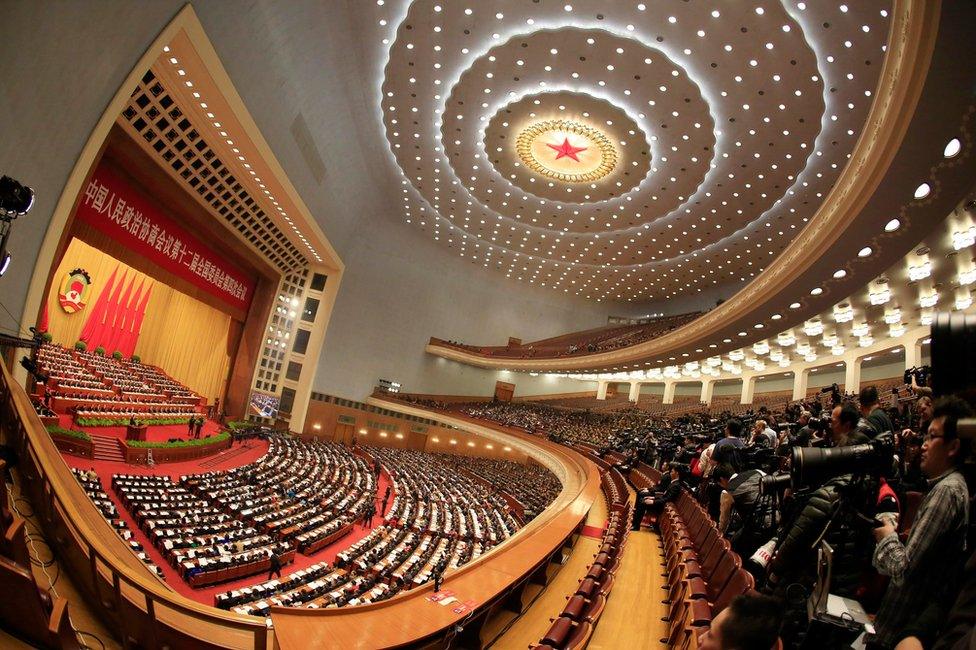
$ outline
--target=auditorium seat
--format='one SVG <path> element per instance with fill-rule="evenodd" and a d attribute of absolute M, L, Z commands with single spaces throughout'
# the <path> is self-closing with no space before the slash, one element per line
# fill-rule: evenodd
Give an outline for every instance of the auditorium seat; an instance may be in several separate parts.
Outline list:
<path fill-rule="evenodd" d="M 70 623 L 67 602 L 64 598 L 58 597 L 52 600 L 46 591 L 40 590 L 29 568 L 24 568 L 0 556 L 0 594 L 4 594 L 4 605 L 0 609 L 0 627 L 38 647 L 66 650 L 75 650 L 81 647 Z"/>
<path fill-rule="evenodd" d="M 30 569 L 30 559 L 25 532 L 25 520 L 15 516 L 13 521 L 4 532 L 0 549 L 0 555 L 10 560 L 16 564 L 27 569 Z"/>

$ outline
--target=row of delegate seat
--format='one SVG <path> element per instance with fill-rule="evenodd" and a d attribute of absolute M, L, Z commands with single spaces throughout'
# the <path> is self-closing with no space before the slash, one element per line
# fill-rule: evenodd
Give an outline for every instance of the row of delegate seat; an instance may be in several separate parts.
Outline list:
<path fill-rule="evenodd" d="M 604 610 L 615 581 L 616 572 L 619 567 L 630 529 L 631 507 L 625 486 L 622 493 L 615 489 L 625 480 L 615 468 L 608 468 L 604 473 L 617 475 L 601 481 L 604 496 L 607 500 L 610 516 L 608 525 L 603 534 L 600 547 L 585 575 L 581 578 L 575 591 L 567 596 L 567 603 L 557 617 L 551 620 L 550 627 L 537 644 L 530 647 L 536 650 L 578 650 L 585 648 Z"/>
<path fill-rule="evenodd" d="M 10 505 L 6 481 L 7 468 L 4 461 L 0 461 L 0 566 L 0 592 L 3 596 L 3 604 L 0 608 L 0 628 L 36 647 L 53 648 L 59 650 L 76 650 L 82 647 L 71 625 L 69 617 L 67 600 L 42 587 L 37 583 L 32 570 L 25 529 L 25 520 L 17 516 Z"/>
<path fill-rule="evenodd" d="M 737 596 L 754 590 L 754 580 L 751 574 L 743 568 L 741 559 L 719 532 L 716 524 L 690 493 L 684 491 L 675 503 L 666 506 L 659 520 L 666 582 L 668 613 L 665 619 L 668 624 L 668 636 L 660 641 L 670 648 L 696 648 L 698 637 L 709 627 L 711 621 Z"/>

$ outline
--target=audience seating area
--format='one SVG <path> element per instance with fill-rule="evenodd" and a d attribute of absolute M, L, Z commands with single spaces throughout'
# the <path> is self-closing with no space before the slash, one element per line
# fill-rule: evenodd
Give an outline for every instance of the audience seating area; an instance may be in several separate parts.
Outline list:
<path fill-rule="evenodd" d="M 31 558 L 27 544 L 25 521 L 14 513 L 7 491 L 6 475 L 7 469 L 4 462 L 0 461 L 0 553 L 0 592 L 3 596 L 3 605 L 0 609 L 0 627 L 36 647 L 54 648 L 61 650 L 75 650 L 83 647 L 73 629 L 69 618 L 68 601 L 38 584 L 31 567 Z"/>
<path fill-rule="evenodd" d="M 528 522 L 544 510 L 558 495 L 563 486 L 553 473 L 539 464 L 526 464 L 509 461 L 451 454 L 438 454 L 437 458 L 442 462 L 457 469 L 464 469 L 488 481 L 496 490 L 508 493 L 523 507 L 525 521 Z"/>
<path fill-rule="evenodd" d="M 554 358 L 605 352 L 641 343 L 666 334 L 702 315 L 702 312 L 693 312 L 652 319 L 646 323 L 627 325 L 612 325 L 584 331 L 573 332 L 520 345 L 490 346 L 479 346 L 464 344 L 453 341 L 431 338 L 430 345 L 450 347 L 483 356 L 502 358 Z"/>
<path fill-rule="evenodd" d="M 102 423 L 126 424 L 133 417 L 139 420 L 159 420 L 172 424 L 184 422 L 203 413 L 205 400 L 156 367 L 129 360 L 119 360 L 92 352 L 67 349 L 59 345 L 46 342 L 38 351 L 39 371 L 48 377 L 47 384 L 39 387 L 38 399 L 53 413 L 73 413 L 76 421 L 98 420 Z"/>
<path fill-rule="evenodd" d="M 363 604 L 383 600 L 402 590 L 418 586 L 432 579 L 434 575 L 463 565 L 511 536 L 521 525 L 508 511 L 504 499 L 492 494 L 480 483 L 460 475 L 436 456 L 422 452 L 388 448 L 362 447 L 360 452 L 377 462 L 387 471 L 392 482 L 392 503 L 382 525 L 337 555 L 334 564 L 320 563 L 284 577 L 253 586 L 229 591 L 215 596 L 215 606 L 245 614 L 266 615 L 273 605 L 312 608 L 324 608 Z"/>

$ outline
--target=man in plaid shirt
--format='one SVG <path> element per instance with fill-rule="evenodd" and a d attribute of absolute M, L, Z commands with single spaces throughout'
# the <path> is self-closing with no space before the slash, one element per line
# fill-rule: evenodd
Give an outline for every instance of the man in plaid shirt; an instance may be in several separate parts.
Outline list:
<path fill-rule="evenodd" d="M 877 543 L 872 562 L 877 571 L 891 579 L 874 624 L 877 632 L 870 640 L 872 648 L 892 648 L 901 638 L 902 629 L 932 600 L 945 598 L 947 594 L 943 593 L 951 576 L 958 572 L 965 551 L 969 493 L 964 477 L 958 469 L 964 461 L 969 445 L 957 437 L 957 423 L 959 419 L 972 416 L 969 406 L 960 398 L 949 397 L 938 400 L 922 448 L 921 468 L 928 480 L 930 489 L 921 503 L 906 543 L 902 543 L 893 525 L 889 524 L 874 530 Z"/>

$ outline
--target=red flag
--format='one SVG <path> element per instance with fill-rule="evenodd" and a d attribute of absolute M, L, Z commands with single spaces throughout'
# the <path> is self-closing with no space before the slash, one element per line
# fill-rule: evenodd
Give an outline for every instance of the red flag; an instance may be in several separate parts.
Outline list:
<path fill-rule="evenodd" d="M 119 308 L 118 302 L 120 293 L 126 278 L 126 273 L 124 270 L 122 278 L 115 286 L 112 292 L 103 308 L 103 317 L 100 321 L 96 323 L 96 327 L 88 346 L 103 347 L 111 333 L 111 328 L 114 327 Z M 107 349 L 106 352 L 111 353 Z"/>
<path fill-rule="evenodd" d="M 124 330 L 129 312 L 129 304 L 134 283 L 136 278 L 134 276 L 130 281 L 118 303 L 118 307 L 115 321 L 112 328 L 108 333 L 106 348 L 106 353 L 110 355 L 117 349 Z"/>
<path fill-rule="evenodd" d="M 126 358 L 131 355 L 125 353 L 129 346 L 129 342 L 132 335 L 133 326 L 138 305 L 140 303 L 145 283 L 145 280 L 141 281 L 138 289 L 133 297 L 127 302 L 125 307 L 124 322 L 119 339 L 114 345 L 113 350 L 120 350 Z"/>
<path fill-rule="evenodd" d="M 110 276 L 106 285 L 103 289 L 91 310 L 79 338 L 89 344 L 89 348 L 93 347 L 92 339 L 102 320 L 102 316 L 105 309 L 105 305 L 112 290 L 115 277 L 118 270 L 118 265 Z"/>
<path fill-rule="evenodd" d="M 43 308 L 36 330 L 40 333 L 44 333 L 48 331 L 49 326 L 49 322 L 48 305 L 45 301 Z"/>
<path fill-rule="evenodd" d="M 126 348 L 122 350 L 125 357 L 131 357 L 134 352 L 141 330 L 141 326 L 143 321 L 147 305 L 151 292 L 152 287 L 149 287 L 143 295 L 140 303 L 137 308 L 133 325 L 132 333 Z"/>

